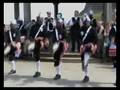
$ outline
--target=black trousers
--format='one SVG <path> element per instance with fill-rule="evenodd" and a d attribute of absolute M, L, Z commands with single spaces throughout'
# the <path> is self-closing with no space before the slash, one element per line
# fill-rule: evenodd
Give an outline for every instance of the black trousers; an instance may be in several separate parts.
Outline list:
<path fill-rule="evenodd" d="M 75 51 L 76 45 L 77 43 L 77 50 L 79 53 L 80 46 L 80 42 L 79 38 L 75 36 L 71 36 L 72 49 L 71 50 L 73 53 Z"/>

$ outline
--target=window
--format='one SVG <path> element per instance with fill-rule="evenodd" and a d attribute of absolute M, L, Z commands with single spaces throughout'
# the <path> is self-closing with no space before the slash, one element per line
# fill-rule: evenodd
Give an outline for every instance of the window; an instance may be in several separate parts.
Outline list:
<path fill-rule="evenodd" d="M 59 4 L 58 5 L 58 12 L 61 12 L 63 15 L 63 19 L 64 17 L 65 21 L 70 19 L 70 18 L 74 16 L 74 11 L 77 10 L 80 12 L 83 10 L 84 10 L 86 3 L 61 3 Z"/>
<path fill-rule="evenodd" d="M 4 24 L 7 25 L 11 23 L 9 22 L 14 20 L 14 3 L 4 3 Z"/>
<path fill-rule="evenodd" d="M 24 21 L 24 12 L 23 3 L 19 3 L 19 9 L 20 13 L 18 14 L 20 14 L 19 19 Z"/>
<path fill-rule="evenodd" d="M 31 3 L 31 19 L 36 19 L 36 15 L 37 16 L 40 14 L 41 17 L 46 17 L 47 16 L 46 12 L 49 11 L 51 12 L 51 16 L 54 17 L 54 8 L 53 3 Z"/>

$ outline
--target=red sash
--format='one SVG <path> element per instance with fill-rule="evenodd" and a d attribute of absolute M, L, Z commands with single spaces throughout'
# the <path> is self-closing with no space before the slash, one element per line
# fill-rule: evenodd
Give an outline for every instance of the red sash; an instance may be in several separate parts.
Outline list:
<path fill-rule="evenodd" d="M 94 55 L 97 50 L 97 46 L 93 45 L 95 44 L 89 43 L 87 44 L 81 45 L 80 48 L 80 54 L 81 56 L 83 52 L 84 53 L 86 48 L 90 48 L 93 55 Z"/>

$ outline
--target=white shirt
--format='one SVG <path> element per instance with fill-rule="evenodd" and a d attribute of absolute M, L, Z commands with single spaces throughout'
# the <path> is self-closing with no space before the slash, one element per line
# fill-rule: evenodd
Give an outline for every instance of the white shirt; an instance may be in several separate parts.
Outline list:
<path fill-rule="evenodd" d="M 67 24 L 70 26 L 74 25 L 73 24 L 72 17 L 68 22 Z M 82 22 L 81 17 L 79 21 L 80 26 L 82 26 Z M 78 17 L 74 17 L 75 19 L 76 21 Z"/>

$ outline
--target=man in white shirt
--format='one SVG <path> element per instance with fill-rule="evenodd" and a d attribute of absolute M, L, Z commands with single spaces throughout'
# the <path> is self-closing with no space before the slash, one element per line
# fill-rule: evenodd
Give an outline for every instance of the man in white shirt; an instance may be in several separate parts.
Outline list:
<path fill-rule="evenodd" d="M 75 44 L 77 43 L 77 50 L 79 53 L 80 40 L 79 36 L 80 38 L 80 28 L 82 25 L 82 21 L 80 17 L 79 16 L 79 11 L 75 10 L 74 13 L 74 17 L 71 18 L 70 21 L 69 20 L 67 24 L 70 26 L 70 33 L 72 46 L 71 51 L 74 52 L 75 52 L 75 47 L 76 45 Z"/>

